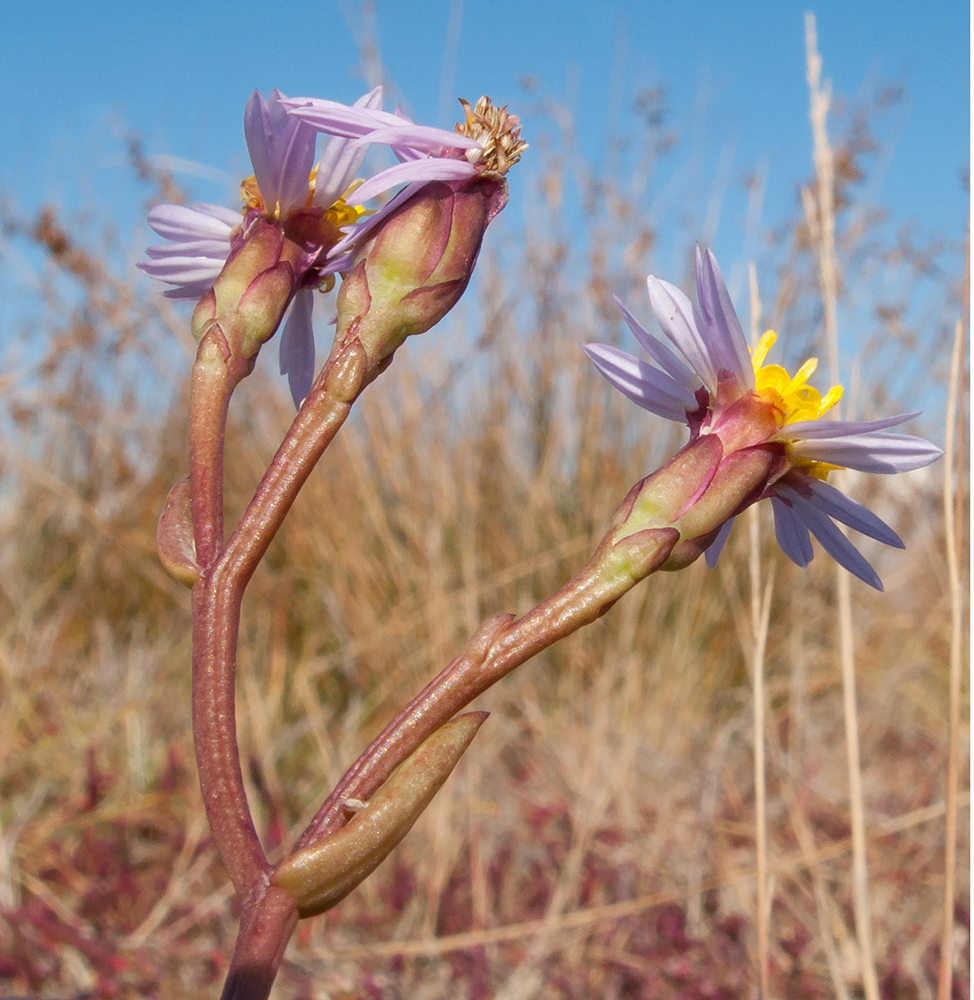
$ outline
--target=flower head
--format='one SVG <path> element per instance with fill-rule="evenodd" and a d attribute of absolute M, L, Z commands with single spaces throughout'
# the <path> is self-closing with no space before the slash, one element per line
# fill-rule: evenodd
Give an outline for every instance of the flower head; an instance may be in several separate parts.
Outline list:
<path fill-rule="evenodd" d="M 480 142 L 467 136 L 414 124 L 403 116 L 381 111 L 382 89 L 377 87 L 350 106 L 328 101 L 314 102 L 322 113 L 314 125 L 288 110 L 293 103 L 304 107 L 311 99 L 289 100 L 276 89 L 266 99 L 256 91 L 247 102 L 243 127 L 255 174 L 241 182 L 242 214 L 220 206 L 201 203 L 185 206 L 166 204 L 155 207 L 149 214 L 149 225 L 169 242 L 149 247 L 146 260 L 138 265 L 147 274 L 176 287 L 166 292 L 169 297 L 195 299 L 205 296 L 221 272 L 234 247 L 244 240 L 252 222 L 263 219 L 278 225 L 286 239 L 304 251 L 293 258 L 295 300 L 281 335 L 281 370 L 288 376 L 296 403 L 307 393 L 313 373 L 312 290 L 332 286 L 334 273 L 348 269 L 355 246 L 388 207 L 374 214 L 364 207 L 372 199 L 392 189 L 432 181 L 454 181 L 472 177 L 478 169 L 464 154 L 481 150 Z M 371 142 L 389 145 L 400 162 L 361 183 L 355 179 Z M 319 130 L 331 135 L 316 166 L 316 143 Z"/>
<path fill-rule="evenodd" d="M 461 99 L 466 121 L 456 126 L 457 134 L 478 144 L 467 152 L 476 172 L 472 177 L 447 182 L 429 181 L 413 185 L 375 215 L 381 226 L 371 219 L 367 236 L 359 241 L 337 298 L 336 341 L 357 340 L 376 364 L 390 357 L 408 336 L 427 331 L 454 306 L 470 281 L 487 226 L 508 201 L 506 173 L 527 146 L 520 138 L 520 120 L 482 96 L 474 107 Z"/>
<path fill-rule="evenodd" d="M 903 547 L 897 534 L 873 513 L 826 482 L 829 472 L 841 468 L 885 474 L 909 471 L 927 465 L 942 455 L 941 449 L 918 437 L 887 433 L 888 429 L 919 415 L 914 412 L 872 421 L 821 420 L 841 398 L 842 388 L 836 386 L 823 396 L 807 382 L 818 364 L 811 358 L 792 376 L 782 366 L 764 364 L 776 334 L 767 332 L 751 355 L 714 255 L 696 249 L 697 309 L 680 289 L 651 275 L 647 280 L 651 306 L 663 332 L 676 351 L 647 332 L 620 302 L 626 322 L 655 366 L 607 344 L 584 344 L 585 352 L 609 382 L 640 406 L 671 421 L 686 423 L 690 430 L 690 445 L 712 435 L 720 441 L 714 471 L 731 456 L 742 457 L 760 452 L 773 456 L 761 489 L 751 481 L 736 508 L 724 511 L 717 526 L 697 517 L 711 531 L 703 536 L 708 564 L 713 567 L 737 513 L 760 498 L 771 498 L 777 539 L 784 552 L 799 566 L 807 566 L 813 556 L 810 532 L 842 566 L 881 591 L 880 578 L 833 521 L 837 521 L 889 545 Z"/>
<path fill-rule="evenodd" d="M 518 116 L 509 114 L 506 107 L 499 107 L 492 104 L 488 96 L 482 96 L 473 107 L 467 100 L 459 99 L 465 114 L 465 121 L 454 126 L 457 134 L 477 140 L 482 148 L 477 156 L 471 158 L 490 172 L 503 176 L 512 165 L 518 161 L 527 144 L 520 137 L 520 121 Z"/>

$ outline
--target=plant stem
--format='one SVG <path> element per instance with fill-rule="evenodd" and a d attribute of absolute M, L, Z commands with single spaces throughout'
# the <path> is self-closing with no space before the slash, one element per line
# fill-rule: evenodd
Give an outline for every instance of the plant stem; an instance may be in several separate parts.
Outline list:
<path fill-rule="evenodd" d="M 756 910 L 760 999 L 766 1000 L 770 997 L 769 930 L 767 832 L 766 801 L 765 726 L 766 702 L 764 679 L 768 616 L 762 616 L 760 540 L 760 510 L 755 504 L 748 512 L 750 542 L 749 553 L 752 646 L 751 653 L 754 749 L 756 888 Z M 756 270 L 752 261 L 749 266 L 751 337 L 752 352 L 758 345 L 761 304 L 758 292 Z M 770 577 L 766 608 L 770 612 Z"/>
<path fill-rule="evenodd" d="M 664 562 L 679 534 L 673 529 L 661 529 L 652 535 L 656 548 L 650 568 L 637 575 L 607 574 L 602 559 L 611 547 L 607 538 L 585 568 L 554 594 L 519 619 L 511 615 L 494 615 L 483 622 L 461 655 L 452 661 L 381 733 L 342 778 L 297 843 L 295 853 L 322 841 L 343 824 L 346 798 L 369 799 L 395 768 L 435 730 L 520 664 L 605 613 L 625 592 Z"/>
<path fill-rule="evenodd" d="M 190 468 L 192 511 L 197 564 L 204 570 L 210 567 L 220 555 L 223 544 L 224 518 L 224 477 L 223 472 L 225 431 L 229 401 L 234 389 L 246 372 L 246 365 L 232 360 L 221 331 L 217 325 L 201 339 L 191 377 L 190 432 Z"/>
<path fill-rule="evenodd" d="M 208 821 L 222 860 L 238 893 L 245 894 L 270 870 L 254 825 L 242 778 L 235 721 L 235 673 L 237 640 L 243 587 L 223 586 L 219 575 L 205 571 L 193 589 L 193 735 L 200 785 Z"/>
<path fill-rule="evenodd" d="M 952 990 L 955 916 L 954 912 L 957 844 L 957 805 L 959 778 L 960 711 L 963 645 L 963 597 L 958 560 L 957 528 L 954 515 L 955 465 L 954 443 L 961 361 L 964 340 L 962 322 L 956 323 L 947 405 L 944 471 L 944 527 L 951 611 L 951 633 L 949 679 L 948 767 L 947 771 L 945 847 L 945 879 L 937 998 L 941 1000 L 949 1000 Z"/>
<path fill-rule="evenodd" d="M 768 922 L 769 917 L 766 798 L 765 727 L 766 700 L 764 679 L 766 646 L 768 626 L 767 616 L 762 614 L 760 556 L 759 511 L 756 505 L 748 511 L 750 534 L 750 566 L 752 646 L 752 680 L 755 810 L 756 896 L 756 917 L 760 995 L 761 1000 L 769 1000 L 769 945 Z M 770 610 L 770 581 L 765 607 Z"/>
<path fill-rule="evenodd" d="M 855 664 L 850 583 L 848 575 L 836 563 L 840 658 L 842 678 L 844 723 L 846 736 L 853 850 L 852 873 L 854 916 L 866 1000 L 879 1000 L 880 994 L 872 930 L 872 926 L 855 682 Z M 807 79 L 810 96 L 810 116 L 813 134 L 817 197 L 805 199 L 817 205 L 817 213 L 807 213 L 815 244 L 823 306 L 825 342 L 828 354 L 832 384 L 839 384 L 839 362 L 837 312 L 839 277 L 835 240 L 834 158 L 827 134 L 827 118 L 831 97 L 830 85 L 821 86 L 822 61 L 817 48 L 816 20 L 813 13 L 807 11 L 805 18 Z M 839 418 L 840 410 L 837 405 L 832 412 L 833 419 Z"/>
<path fill-rule="evenodd" d="M 241 605 L 246 585 L 308 476 L 347 416 L 353 400 L 378 370 L 369 370 L 360 346 L 356 341 L 335 349 L 289 430 L 226 549 L 222 551 L 223 437 L 229 396 L 240 379 L 231 377 L 225 364 L 205 358 L 201 342 L 200 359 L 194 367 L 191 427 L 194 528 L 201 576 L 193 591 L 193 718 L 194 743 L 204 805 L 217 847 L 237 892 L 245 896 L 271 872 L 253 822 L 242 777 L 235 721 L 235 668 Z M 208 562 L 199 560 L 200 549 L 207 553 Z"/>
<path fill-rule="evenodd" d="M 245 891 L 268 868 L 247 803 L 239 762 L 234 715 L 236 637 L 239 618 L 239 596 L 219 588 L 214 568 L 222 553 L 224 525 L 224 443 L 229 397 L 250 366 L 231 356 L 221 329 L 216 324 L 202 337 L 191 376 L 190 440 L 191 497 L 194 540 L 200 576 L 193 589 L 193 734 L 202 794 L 209 823 L 223 861 L 237 891 Z"/>
<path fill-rule="evenodd" d="M 267 1000 L 287 944 L 298 922 L 298 912 L 290 895 L 275 887 L 262 884 L 244 902 L 240 928 L 230 967 L 220 1000 Z"/>
<path fill-rule="evenodd" d="M 246 585 L 288 513 L 301 488 L 348 415 L 355 400 L 365 387 L 379 374 L 380 368 L 370 362 L 357 340 L 336 346 L 315 382 L 227 544 L 219 570 L 225 578 L 224 586 Z"/>

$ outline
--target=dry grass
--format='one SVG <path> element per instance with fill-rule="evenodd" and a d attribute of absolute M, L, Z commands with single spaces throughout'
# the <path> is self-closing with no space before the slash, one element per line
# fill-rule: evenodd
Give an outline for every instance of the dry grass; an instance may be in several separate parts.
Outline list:
<path fill-rule="evenodd" d="M 0 493 L 0 990 L 43 997 L 195 997 L 214 994 L 233 939 L 230 893 L 202 821 L 189 737 L 188 595 L 160 570 L 154 552 L 155 520 L 170 484 L 185 474 L 185 328 L 152 291 L 115 275 L 96 246 L 79 246 L 71 224 L 51 213 L 18 233 L 45 253 L 45 306 L 31 335 L 45 353 L 5 367 L 6 430 Z M 738 528 L 714 573 L 701 566 L 651 579 L 594 626 L 529 664 L 479 700 L 492 715 L 455 775 L 392 858 L 336 911 L 302 925 L 289 951 L 276 996 L 393 998 L 732 997 L 755 995 L 758 976 L 752 703 L 747 666 L 755 661 L 746 532 Z M 323 460 L 253 583 L 245 610 L 240 669 L 240 728 L 252 803 L 270 852 L 302 830 L 329 787 L 401 702 L 453 656 L 485 614 L 523 610 L 560 584 L 582 563 L 618 500 L 677 443 L 670 431 L 605 390 L 576 344 L 620 335 L 608 292 L 618 291 L 644 315 L 640 278 L 651 266 L 652 235 L 618 183 L 584 186 L 589 226 L 573 248 L 549 234 L 566 231 L 555 198 L 542 198 L 535 227 L 481 260 L 479 288 L 444 329 L 402 351 Z M 885 596 L 852 587 L 864 808 L 879 985 L 883 997 L 933 997 L 937 980 L 944 871 L 944 817 L 951 617 L 939 474 L 850 486 L 903 533 L 906 553 L 867 548 L 888 587 Z M 769 993 L 800 998 L 862 993 L 849 872 L 850 829 L 832 569 L 822 554 L 805 573 L 785 563 L 765 525 L 760 565 L 775 568 L 765 660 Z M 228 505 L 242 508 L 290 418 L 282 393 L 260 372 L 239 393 L 229 440 Z M 818 301 L 808 231 L 799 219 L 777 235 L 778 276 L 762 281 L 772 324 L 802 352 L 812 343 Z M 949 302 L 956 274 L 929 275 L 921 253 L 882 245 L 877 231 L 842 228 L 856 191 L 849 168 L 838 180 L 838 251 L 852 297 L 858 262 L 906 268 L 910 282 L 936 281 Z M 885 345 L 862 382 L 876 388 L 917 348 L 903 311 L 860 297 Z M 961 794 L 953 997 L 969 996 L 968 798 Z M 903 389 L 939 402 L 946 371 L 930 365 Z M 946 321 L 923 330 L 925 351 L 946 353 L 953 325 Z M 891 406 L 880 390 L 855 399 L 860 415 Z M 567 182 L 553 161 L 543 176 L 548 194 Z M 958 470 L 956 493 L 966 523 L 967 469 Z M 838 161 L 858 163 L 854 131 Z"/>

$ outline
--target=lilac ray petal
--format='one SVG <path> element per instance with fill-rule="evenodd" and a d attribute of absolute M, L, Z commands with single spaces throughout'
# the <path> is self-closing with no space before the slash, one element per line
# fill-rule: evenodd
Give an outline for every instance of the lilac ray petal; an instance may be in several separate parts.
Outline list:
<path fill-rule="evenodd" d="M 714 569 L 732 528 L 734 523 L 735 518 L 730 518 L 721 527 L 715 539 L 705 551 L 705 558 L 708 568 Z"/>
<path fill-rule="evenodd" d="M 333 274 L 340 272 L 347 272 L 351 270 L 354 262 L 354 253 L 350 251 L 336 258 L 330 259 L 323 265 L 318 268 L 321 275 Z"/>
<path fill-rule="evenodd" d="M 164 297 L 177 300 L 186 299 L 198 300 L 212 288 L 213 280 L 188 283 L 179 287 L 174 288 L 163 291 Z"/>
<path fill-rule="evenodd" d="M 833 559 L 863 581 L 881 592 L 883 587 L 879 577 L 868 562 L 829 517 L 796 492 L 789 497 L 792 502 L 794 511 Z"/>
<path fill-rule="evenodd" d="M 772 496 L 771 500 L 774 517 L 775 538 L 785 555 L 802 568 L 807 567 L 814 555 L 808 530 L 803 521 L 793 509 L 777 497 Z"/>
<path fill-rule="evenodd" d="M 355 101 L 351 106 L 354 108 L 364 108 L 368 110 L 381 110 L 381 106 L 383 98 L 383 89 L 382 85 L 378 85 Z"/>
<path fill-rule="evenodd" d="M 476 169 L 470 165 L 462 166 L 466 161 L 444 158 L 431 158 L 396 165 L 376 175 L 355 191 L 355 203 L 365 202 L 361 192 L 368 184 L 367 195 L 373 185 L 387 188 L 401 182 L 408 167 L 419 175 L 419 179 L 413 181 L 393 196 L 382 208 L 351 226 L 342 228 L 347 235 L 328 252 L 326 260 L 331 261 L 346 254 L 401 205 L 424 188 L 426 183 L 432 180 L 464 180 L 476 173 Z M 391 171 L 398 171 L 398 177 L 394 180 L 383 179 Z M 337 270 L 332 264 L 328 264 L 328 271 Z"/>
<path fill-rule="evenodd" d="M 278 201 L 283 215 L 291 208 L 306 203 L 309 175 L 313 165 L 316 137 L 313 128 L 290 118 L 280 102 L 286 96 L 275 87 L 264 105 L 266 115 L 264 124 L 271 164 L 271 192 L 267 192 L 261 182 L 260 176 L 255 174 L 267 209 L 271 210 Z"/>
<path fill-rule="evenodd" d="M 704 321 L 710 356 L 719 370 L 727 370 L 734 376 L 742 390 L 753 389 L 755 384 L 753 367 L 742 328 L 713 253 L 709 249 L 703 253 L 698 245 L 696 249 L 696 280 L 698 300 Z"/>
<path fill-rule="evenodd" d="M 364 136 L 360 141 L 379 142 L 396 148 L 403 147 L 436 155 L 445 149 L 470 149 L 477 150 L 482 148 L 478 141 L 442 129 L 400 121 L 399 124 L 377 129 Z"/>
<path fill-rule="evenodd" d="M 284 95 L 276 88 L 266 101 L 256 90 L 248 101 L 244 115 L 245 135 L 255 174 L 266 207 L 270 210 L 279 202 L 282 213 L 305 203 L 308 187 L 308 178 L 313 165 L 316 136 L 313 128 L 288 114 L 282 103 Z"/>
<path fill-rule="evenodd" d="M 679 383 L 692 395 L 701 387 L 700 379 L 673 351 L 646 331 L 618 297 L 614 295 L 614 300 L 620 309 L 627 324 L 642 347 L 662 369 Z"/>
<path fill-rule="evenodd" d="M 307 203 L 310 175 L 315 162 L 316 132 L 304 123 L 297 123 L 297 127 L 289 130 L 287 146 L 280 166 L 279 185 L 281 210 L 283 214 L 292 209 L 304 207 Z"/>
<path fill-rule="evenodd" d="M 419 150 L 400 145 L 392 148 L 393 153 L 400 162 L 425 158 L 427 154 Z"/>
<path fill-rule="evenodd" d="M 232 227 L 222 220 L 215 218 L 208 212 L 204 213 L 201 208 L 169 204 L 162 204 L 151 208 L 148 217 L 149 226 L 160 236 L 176 241 L 196 239 L 228 239 Z M 237 225 L 240 220 L 239 213 L 235 215 Z"/>
<path fill-rule="evenodd" d="M 798 492 L 810 503 L 830 517 L 843 523 L 857 531 L 890 546 L 902 549 L 906 547 L 898 534 L 873 512 L 826 482 L 815 479 L 809 479 Z M 794 491 L 788 480 L 799 473 L 792 472 L 776 485 L 775 488 L 779 493 L 787 491 L 790 495 Z"/>
<path fill-rule="evenodd" d="M 257 89 L 250 96 L 245 107 L 244 122 L 245 138 L 257 183 L 267 204 L 273 205 L 279 195 L 275 184 L 276 174 L 271 146 L 272 131 L 270 121 L 270 113 L 265 100 Z"/>
<path fill-rule="evenodd" d="M 177 256 L 161 260 L 151 260 L 141 261 L 136 265 L 141 271 L 151 277 L 173 284 L 184 284 L 201 281 L 213 282 L 223 269 L 224 262 L 210 258 L 198 257 L 181 257 Z"/>
<path fill-rule="evenodd" d="M 296 410 L 310 390 L 314 377 L 315 348 L 312 316 L 313 318 L 314 290 L 302 289 L 296 293 L 283 329 L 279 347 L 280 374 L 287 376 L 292 397 Z"/>
<path fill-rule="evenodd" d="M 803 440 L 790 445 L 789 450 L 794 456 L 804 460 L 822 462 L 869 473 L 891 474 L 911 471 L 930 464 L 943 454 L 942 449 L 919 437 L 878 432 L 829 439 Z"/>
<path fill-rule="evenodd" d="M 797 422 L 785 425 L 775 438 L 777 440 L 807 440 L 819 438 L 835 438 L 884 430 L 903 423 L 920 415 L 922 411 L 916 411 L 870 421 L 813 420 Z"/>
<path fill-rule="evenodd" d="M 701 335 L 696 324 L 692 304 L 682 290 L 651 275 L 647 279 L 650 304 L 664 334 L 685 357 L 696 374 L 700 377 L 713 395 L 717 389 L 717 371 L 710 357 L 707 342 Z"/>
<path fill-rule="evenodd" d="M 338 137 L 333 137 L 328 140 L 318 166 L 315 189 L 314 204 L 319 207 L 328 208 L 343 194 L 354 179 L 367 153 L 368 147 L 364 145 L 355 145 L 352 141 Z M 353 106 L 374 110 L 380 107 L 383 95 L 381 85 L 358 99 Z"/>
<path fill-rule="evenodd" d="M 669 375 L 610 345 L 592 343 L 582 345 L 583 350 L 609 382 L 636 404 L 673 422 L 685 423 L 687 410 L 695 407 L 696 401 Z"/>
<path fill-rule="evenodd" d="M 230 245 L 227 239 L 221 240 L 191 240 L 177 243 L 161 244 L 149 246 L 146 251 L 147 255 L 151 258 L 158 259 L 175 256 L 199 256 L 225 260 L 230 253 Z"/>
<path fill-rule="evenodd" d="M 455 159 L 429 158 L 431 159 L 412 160 L 396 164 L 380 172 L 368 180 L 355 191 L 355 200 L 357 204 L 363 204 L 380 194 L 401 183 L 417 181 L 458 181 L 465 180 L 477 173 L 476 168 L 465 160 Z"/>
<path fill-rule="evenodd" d="M 334 101 L 316 98 L 293 98 L 282 100 L 282 104 L 291 116 L 304 121 L 319 130 L 332 135 L 355 139 L 363 137 L 375 129 L 396 126 L 402 123 L 402 119 L 392 114 L 375 109 L 358 106 L 351 107 Z"/>
<path fill-rule="evenodd" d="M 271 164 L 270 184 L 273 194 L 266 192 L 258 174 L 257 181 L 265 201 L 265 206 L 270 210 L 278 201 L 282 213 L 305 204 L 307 197 L 309 177 L 314 161 L 316 134 L 313 128 L 304 123 L 290 117 L 281 102 L 286 96 L 274 88 L 268 101 L 264 102 L 264 127 Z"/>
<path fill-rule="evenodd" d="M 399 161 L 403 162 L 407 160 L 420 158 L 426 155 L 419 150 L 402 145 L 393 146 L 393 151 Z M 397 104 L 394 110 L 395 115 L 407 122 L 412 123 L 413 119 L 409 117 L 402 106 Z"/>
<path fill-rule="evenodd" d="M 477 140 L 449 131 L 428 126 L 414 125 L 402 117 L 391 113 L 359 107 L 354 108 L 324 99 L 297 98 L 282 100 L 282 104 L 293 117 L 303 120 L 317 129 L 333 135 L 356 139 L 369 138 L 370 133 L 383 129 L 390 129 L 397 133 L 402 130 L 401 137 L 395 140 L 397 144 L 401 141 L 403 145 L 430 150 L 443 148 L 466 149 L 480 149 L 480 144 Z"/>
<path fill-rule="evenodd" d="M 356 146 L 349 140 L 336 137 L 331 137 L 318 164 L 313 204 L 317 207 L 326 209 L 332 206 L 347 189 L 363 162 L 368 150 L 367 146 Z"/>
<path fill-rule="evenodd" d="M 212 217 L 225 223 L 231 230 L 241 224 L 242 220 L 242 215 L 240 210 L 235 210 L 219 204 L 195 202 L 190 204 L 189 208 L 193 210 Z"/>

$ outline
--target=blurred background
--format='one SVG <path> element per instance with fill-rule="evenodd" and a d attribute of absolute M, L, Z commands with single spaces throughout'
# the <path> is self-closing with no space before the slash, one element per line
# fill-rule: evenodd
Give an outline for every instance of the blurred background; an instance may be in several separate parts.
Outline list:
<path fill-rule="evenodd" d="M 577 348 L 593 338 L 635 349 L 611 296 L 649 324 L 644 278 L 650 272 L 691 290 L 694 241 L 714 247 L 746 329 L 777 329 L 780 363 L 823 357 L 816 385 L 827 388 L 815 221 L 801 192 L 815 188 L 802 6 L 789 3 L 563 4 L 556 20 L 542 4 L 348 3 L 299 8 L 249 4 L 54 4 L 9 15 L 0 45 L 0 421 L 0 994 L 58 998 L 215 996 L 234 936 L 230 889 L 209 841 L 196 784 L 189 727 L 189 593 L 166 576 L 155 555 L 155 522 L 170 484 L 185 475 L 189 311 L 133 270 L 151 236 L 144 215 L 159 200 L 239 203 L 238 182 L 251 172 L 242 133 L 243 106 L 253 88 L 350 101 L 378 83 L 417 120 L 450 127 L 464 98 L 486 93 L 521 117 L 530 149 L 510 174 L 511 204 L 491 226 L 473 283 L 453 315 L 401 351 L 324 458 L 251 586 L 241 640 L 240 727 L 249 791 L 267 849 L 278 857 L 371 737 L 452 656 L 486 614 L 526 610 L 581 567 L 626 491 L 683 443 L 683 434 L 611 393 Z M 850 477 L 845 486 L 901 532 L 905 553 L 863 543 L 887 593 L 852 584 L 864 794 L 849 802 L 833 566 L 820 551 L 806 572 L 789 565 L 763 522 L 755 544 L 739 524 L 715 572 L 700 565 L 644 583 L 594 626 L 525 666 L 477 702 L 493 714 L 450 782 L 396 853 L 337 910 L 302 925 L 287 955 L 277 997 L 733 997 L 758 995 L 751 561 L 774 578 L 767 638 L 768 954 L 771 996 L 864 996 L 864 958 L 854 927 L 849 856 L 851 808 L 865 813 L 876 968 L 883 997 L 935 997 L 942 933 L 951 610 L 948 558 L 967 568 L 968 477 L 963 461 L 946 491 L 942 464 L 888 482 Z M 951 344 L 968 311 L 969 11 L 962 4 L 830 3 L 816 5 L 818 45 L 833 92 L 827 132 L 834 153 L 840 361 L 847 417 L 925 410 L 907 429 L 944 444 Z M 227 474 L 230 517 L 244 507 L 294 413 L 270 344 L 231 412 Z M 967 777 L 961 795 L 952 996 L 970 995 Z M 962 529 L 949 552 L 943 526 L 946 501 Z M 961 406 L 957 455 L 967 456 L 967 409 Z"/>

